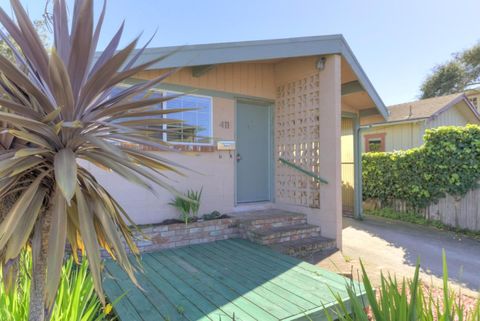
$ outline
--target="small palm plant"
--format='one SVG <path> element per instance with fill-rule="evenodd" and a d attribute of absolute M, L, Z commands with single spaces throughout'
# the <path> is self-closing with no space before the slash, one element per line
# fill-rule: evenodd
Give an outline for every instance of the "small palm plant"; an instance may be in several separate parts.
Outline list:
<path fill-rule="evenodd" d="M 188 224 L 192 219 L 197 218 L 200 207 L 200 203 L 203 187 L 198 191 L 192 190 L 188 190 L 184 196 L 178 195 L 168 204 L 180 211 L 181 216 L 181 220 Z"/>
<path fill-rule="evenodd" d="M 82 160 L 109 170 L 132 182 L 152 191 L 154 183 L 176 193 L 165 181 L 163 171 L 177 172 L 177 165 L 156 154 L 134 146 L 157 148 L 161 150 L 171 149 L 161 138 L 167 125 L 180 123 L 162 116 L 181 110 L 158 110 L 151 107 L 172 97 L 161 97 L 132 100 L 159 83 L 173 72 L 127 87 L 118 85 L 164 57 L 145 63 L 136 63 L 143 50 L 134 51 L 138 38 L 122 49 L 117 49 L 123 30 L 123 24 L 101 54 L 94 58 L 105 12 L 105 4 L 97 22 L 94 21 L 93 0 L 74 0 L 71 24 L 68 18 L 66 0 L 53 1 L 53 48 L 47 52 L 19 0 L 10 0 L 16 20 L 12 19 L 0 8 L 1 37 L 14 53 L 15 62 L 0 55 L 0 121 L 4 129 L 1 133 L 0 170 L 0 203 L 4 205 L 0 214 L 0 262 L 6 286 L 14 286 L 20 253 L 27 247 L 31 248 L 33 259 L 29 320 L 48 320 L 51 314 L 59 282 L 67 241 L 77 262 L 77 252 L 87 256 L 95 287 L 101 302 L 106 303 L 102 289 L 100 248 L 105 249 L 121 266 L 135 283 L 135 267 L 127 256 L 123 240 L 133 253 L 139 253 L 127 223 L 132 224 L 122 207 L 83 165 Z"/>

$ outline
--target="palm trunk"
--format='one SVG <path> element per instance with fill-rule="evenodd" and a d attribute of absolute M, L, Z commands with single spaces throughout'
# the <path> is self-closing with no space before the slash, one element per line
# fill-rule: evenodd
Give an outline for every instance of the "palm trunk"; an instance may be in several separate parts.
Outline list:
<path fill-rule="evenodd" d="M 48 239 L 51 223 L 51 210 L 47 210 L 42 216 L 36 226 L 32 242 L 32 254 L 33 263 L 30 296 L 29 321 L 46 321 L 45 293 L 46 274 Z"/>

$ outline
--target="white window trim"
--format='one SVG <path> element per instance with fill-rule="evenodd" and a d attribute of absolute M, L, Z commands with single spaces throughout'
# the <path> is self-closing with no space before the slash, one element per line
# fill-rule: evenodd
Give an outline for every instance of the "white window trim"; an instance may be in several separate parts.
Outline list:
<path fill-rule="evenodd" d="M 172 145 L 198 146 L 214 146 L 213 129 L 213 112 L 214 114 L 213 97 L 211 96 L 202 95 L 194 94 L 188 94 L 183 92 L 179 92 L 168 90 L 162 91 L 162 95 L 166 96 L 170 95 L 183 94 L 186 96 L 191 96 L 204 98 L 208 98 L 210 101 L 210 115 L 209 130 L 211 134 L 210 141 L 209 143 L 187 142 L 174 142 L 168 141 L 167 136 L 167 132 L 163 133 L 163 140 L 168 143 Z M 162 104 L 162 109 L 167 110 L 166 105 L 168 101 L 164 101 Z M 167 115 L 163 115 L 164 118 L 168 118 Z M 165 131 L 167 126 L 168 125 L 164 125 Z"/>

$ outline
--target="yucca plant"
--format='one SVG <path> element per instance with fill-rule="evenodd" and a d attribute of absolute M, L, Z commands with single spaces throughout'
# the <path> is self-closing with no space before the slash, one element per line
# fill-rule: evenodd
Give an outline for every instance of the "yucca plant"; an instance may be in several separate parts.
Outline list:
<path fill-rule="evenodd" d="M 413 278 L 409 280 L 404 279 L 399 283 L 396 277 L 381 275 L 381 284 L 378 290 L 380 292 L 378 296 L 362 263 L 362 279 L 368 301 L 364 301 L 359 298 L 358 289 L 353 285 L 347 285 L 347 290 L 350 302 L 351 312 L 347 309 L 342 297 L 336 295 L 338 306 L 330 312 L 326 309 L 326 316 L 329 321 L 337 320 L 342 321 L 366 321 L 370 320 L 365 308 L 370 304 L 373 320 L 382 321 L 452 321 L 456 320 L 475 321 L 480 320 L 480 298 L 472 309 L 468 311 L 458 294 L 449 290 L 448 271 L 445 252 L 444 250 L 442 255 L 443 263 L 443 298 L 434 298 L 432 291 L 423 286 L 419 275 L 420 265 L 418 261 Z"/>
<path fill-rule="evenodd" d="M 122 49 L 117 49 L 123 30 L 123 24 L 100 55 L 94 57 L 105 13 L 105 3 L 96 23 L 94 19 L 93 0 L 74 0 L 72 16 L 69 20 L 66 0 L 53 0 L 53 48 L 46 49 L 41 41 L 19 0 L 10 0 L 15 19 L 10 17 L 0 7 L 1 36 L 14 53 L 15 63 L 0 55 L 0 120 L 4 129 L 1 136 L 0 169 L 0 204 L 8 204 L 0 214 L 0 260 L 4 277 L 4 285 L 9 289 L 16 283 L 17 265 L 21 251 L 26 247 L 31 247 L 33 260 L 29 320 L 45 320 L 50 318 L 58 287 L 67 239 L 74 259 L 78 261 L 77 252 L 87 256 L 96 291 L 103 305 L 105 300 L 102 288 L 100 248 L 104 248 L 121 266 L 135 283 L 135 265 L 128 259 L 123 239 L 132 252 L 139 254 L 128 225 L 132 223 L 119 204 L 97 181 L 79 160 L 87 161 L 117 174 L 129 181 L 152 191 L 154 183 L 176 194 L 165 180 L 163 171 L 177 172 L 177 165 L 156 154 L 134 146 L 171 149 L 161 138 L 167 125 L 179 123 L 162 116 L 181 110 L 159 110 L 150 107 L 173 97 L 146 98 L 132 101 L 170 75 L 174 70 L 156 78 L 127 87 L 118 85 L 164 57 L 145 63 L 136 64 L 143 50 L 134 53 L 138 38 Z"/>

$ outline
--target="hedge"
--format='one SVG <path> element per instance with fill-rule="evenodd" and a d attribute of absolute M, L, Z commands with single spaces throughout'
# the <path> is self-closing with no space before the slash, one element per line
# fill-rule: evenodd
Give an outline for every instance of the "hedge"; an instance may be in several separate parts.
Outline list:
<path fill-rule="evenodd" d="M 395 200 L 405 201 L 408 206 L 415 209 L 424 208 L 448 194 L 455 196 L 463 196 L 469 191 L 476 188 L 480 177 L 480 125 L 468 125 L 464 127 L 447 126 L 426 130 L 424 137 L 424 144 L 420 147 L 404 151 L 369 153 L 364 154 L 362 158 L 363 172 L 363 199 L 378 199 L 384 204 L 390 204 Z"/>

